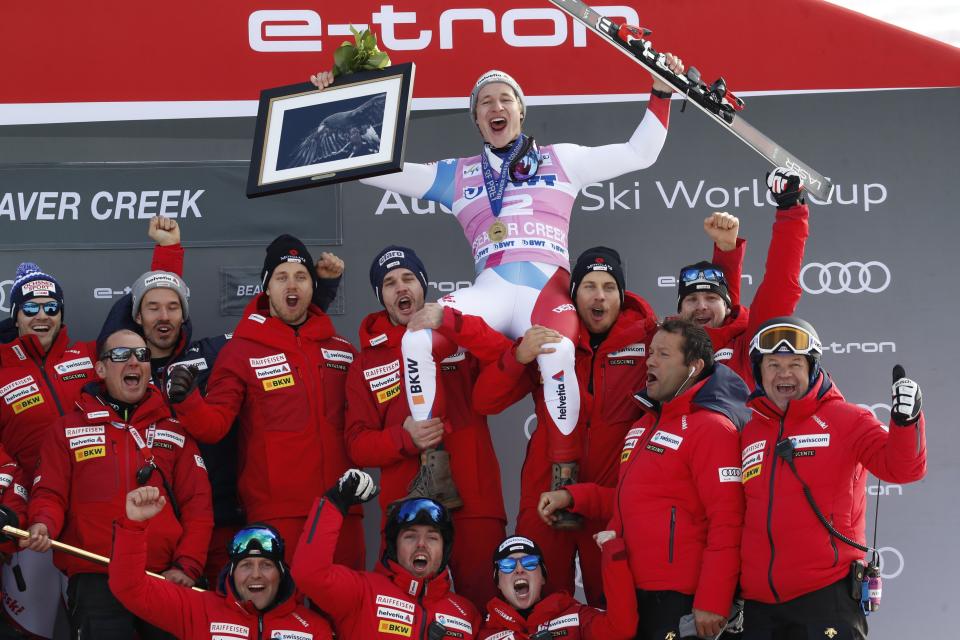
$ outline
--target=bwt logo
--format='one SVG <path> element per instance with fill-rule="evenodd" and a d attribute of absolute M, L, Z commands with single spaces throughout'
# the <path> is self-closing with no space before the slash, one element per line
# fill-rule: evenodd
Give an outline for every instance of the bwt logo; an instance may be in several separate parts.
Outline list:
<path fill-rule="evenodd" d="M 498 32 L 498 25 L 503 42 L 512 47 L 557 47 L 565 44 L 568 39 L 568 17 L 564 12 L 553 8 L 516 8 L 508 10 L 499 17 L 489 8 L 450 8 L 440 14 L 437 29 L 440 50 L 454 48 L 454 23 L 479 22 L 484 34 Z M 248 17 L 248 39 L 250 48 L 259 52 L 318 52 L 323 50 L 322 38 L 324 34 L 323 21 L 319 13 L 311 10 L 257 10 Z M 369 16 L 371 22 L 379 27 L 380 43 L 387 51 L 402 51 L 423 50 L 431 45 L 434 35 L 432 28 L 419 30 L 416 37 L 402 38 L 397 36 L 396 25 L 403 25 L 405 30 L 419 24 L 417 11 L 394 11 L 393 4 L 386 4 Z M 594 7 L 606 15 L 623 19 L 628 24 L 640 24 L 637 11 L 625 6 Z M 359 30 L 369 28 L 369 24 L 365 21 L 326 25 L 326 36 L 350 36 L 350 25 Z M 573 47 L 587 46 L 586 27 L 578 22 L 573 22 Z M 536 29 L 543 35 L 520 35 L 518 31 L 530 32 L 531 28 L 523 23 L 539 23 Z M 549 25 L 544 34 L 544 22 Z M 472 25 L 463 28 L 475 29 Z"/>
<path fill-rule="evenodd" d="M 835 294 L 846 293 L 879 293 L 887 289 L 891 282 L 891 272 L 884 263 L 878 261 L 860 262 L 854 261 L 843 264 L 839 262 L 817 263 L 809 263 L 802 268 L 800 275 L 800 282 L 805 292 L 814 295 L 825 293 Z"/>
<path fill-rule="evenodd" d="M 0 311 L 6 313 L 10 313 L 10 303 L 11 291 L 13 283 L 13 280 L 0 281 Z"/>

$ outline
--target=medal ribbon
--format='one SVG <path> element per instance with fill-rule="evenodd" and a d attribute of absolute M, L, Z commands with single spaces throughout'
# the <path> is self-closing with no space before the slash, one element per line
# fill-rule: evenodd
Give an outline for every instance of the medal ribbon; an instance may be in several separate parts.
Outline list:
<path fill-rule="evenodd" d="M 511 147 L 503 162 L 499 176 L 495 176 L 494 171 L 488 157 L 487 149 L 490 145 L 486 145 L 481 156 L 481 162 L 485 187 L 494 217 L 498 217 L 502 208 L 502 202 L 505 189 L 510 177 L 510 167 L 519 156 L 526 139 L 525 134 L 520 134 Z"/>

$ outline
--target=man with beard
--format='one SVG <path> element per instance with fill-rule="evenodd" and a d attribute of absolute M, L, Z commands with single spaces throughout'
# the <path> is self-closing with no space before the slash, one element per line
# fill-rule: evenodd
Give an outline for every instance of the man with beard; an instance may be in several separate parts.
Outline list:
<path fill-rule="evenodd" d="M 331 617 L 338 640 L 395 639 L 399 637 L 439 639 L 449 637 L 472 640 L 479 630 L 480 619 L 476 609 L 465 597 L 452 593 L 450 574 L 447 564 L 453 548 L 454 527 L 448 511 L 440 504 L 425 498 L 413 498 L 400 501 L 391 507 L 384 530 L 385 548 L 374 571 L 357 571 L 334 562 L 334 551 L 338 539 L 343 537 L 342 525 L 350 508 L 375 497 L 377 489 L 369 474 L 351 468 L 316 502 L 301 536 L 295 553 L 292 573 L 301 590 Z"/>
<path fill-rule="evenodd" d="M 265 638 L 310 638 L 314 640 L 328 640 L 332 637 L 329 625 L 324 618 L 296 601 L 296 588 L 283 557 L 284 540 L 269 525 L 255 524 L 243 528 L 228 542 L 229 566 L 218 591 L 199 592 L 179 588 L 148 576 L 145 572 L 148 545 L 146 532 L 150 521 L 164 510 L 166 500 L 155 487 L 140 487 L 127 494 L 126 518 L 118 519 L 114 526 L 114 545 L 109 568 L 109 586 L 120 602 L 136 615 L 186 640 L 207 640 L 218 631 L 231 635 L 217 637 L 255 640 Z M 292 629 L 298 629 L 298 635 L 285 635 Z"/>
<path fill-rule="evenodd" d="M 580 480 L 608 487 L 616 486 L 620 447 L 629 428 L 643 413 L 631 396 L 646 380 L 646 350 L 657 323 L 655 312 L 642 297 L 625 289 L 625 274 L 618 251 L 600 245 L 582 252 L 571 274 L 571 295 L 580 323 L 576 357 L 577 378 L 583 386 L 585 455 L 581 462 Z M 505 351 L 494 366 L 485 367 L 475 386 L 473 400 L 477 412 L 495 415 L 528 394 L 533 394 L 538 425 L 528 444 L 522 471 L 520 507 L 517 519 L 517 533 L 537 540 L 543 550 L 545 563 L 550 567 L 545 592 L 565 591 L 572 594 L 575 588 L 575 560 L 578 555 L 586 601 L 593 606 L 603 606 L 600 553 L 592 537 L 606 526 L 606 519 L 581 521 L 579 516 L 561 511 L 548 527 L 536 512 L 541 493 L 552 488 L 551 464 L 547 455 L 547 432 L 539 427 L 547 420 L 543 386 L 533 363 L 537 354 L 554 346 L 560 335 L 544 327 L 533 327 L 516 347 Z"/>
<path fill-rule="evenodd" d="M 484 640 L 511 638 L 518 640 L 550 640 L 559 635 L 570 640 L 626 640 L 634 636 L 638 620 L 632 577 L 623 540 L 608 530 L 595 535 L 595 543 L 602 548 L 603 581 L 607 604 L 606 611 L 583 605 L 566 592 L 557 592 L 544 597 L 547 569 L 540 549 L 534 541 L 521 536 L 513 536 L 500 543 L 493 558 L 495 582 L 502 596 L 487 603 L 487 615 L 478 638 Z"/>
<path fill-rule="evenodd" d="M 348 375 L 347 392 L 349 399 L 345 437 L 349 455 L 356 465 L 379 468 L 382 491 L 380 498 L 381 513 L 386 514 L 390 504 L 405 497 L 423 497 L 436 500 L 452 511 L 453 521 L 460 533 L 460 541 L 449 560 L 459 594 L 466 596 L 480 609 L 495 593 L 485 575 L 486 559 L 505 532 L 505 519 L 499 465 L 485 417 L 472 409 L 470 398 L 481 364 L 490 362 L 511 344 L 477 317 L 462 315 L 453 309 L 424 303 L 427 275 L 423 264 L 412 248 L 390 245 L 380 251 L 370 265 L 370 283 L 384 308 L 367 316 L 360 325 L 360 358 Z M 400 342 L 406 330 L 414 323 L 433 328 L 440 333 L 470 336 L 460 343 L 470 351 L 458 350 L 452 339 L 440 364 L 439 380 L 443 409 L 431 420 L 414 420 L 400 390 L 402 368 Z"/>
<path fill-rule="evenodd" d="M 200 578 L 213 523 L 209 483 L 196 446 L 172 415 L 160 392 L 149 383 L 149 351 L 140 335 L 123 329 L 109 336 L 100 348 L 95 370 L 101 382 L 85 386 L 75 409 L 50 426 L 43 444 L 38 475 L 28 507 L 29 538 L 21 541 L 20 547 L 42 552 L 49 550 L 52 537 L 101 555 L 109 555 L 112 542 L 112 522 L 123 513 L 128 487 L 149 485 L 157 488 L 174 507 L 150 523 L 147 568 L 186 588 Z M 73 637 L 119 640 L 133 637 L 136 630 L 142 638 L 165 638 L 169 636 L 135 618 L 119 604 L 108 588 L 106 567 L 71 555 L 54 553 L 55 562 L 68 576 L 67 601 Z"/>
<path fill-rule="evenodd" d="M 647 412 L 627 433 L 621 453 L 618 483 L 615 489 L 580 483 L 562 490 L 543 494 L 539 506 L 541 515 L 549 524 L 558 508 L 566 508 L 593 518 L 610 517 L 608 528 L 624 536 L 637 593 L 640 622 L 636 637 L 640 640 L 658 640 L 679 635 L 679 618 L 692 612 L 699 637 L 716 637 L 724 627 L 730 612 L 739 573 L 739 553 L 744 504 L 740 478 L 740 453 L 737 429 L 750 417 L 744 406 L 748 388 L 728 367 L 714 364 L 712 345 L 703 328 L 678 318 L 665 321 L 650 342 L 646 388 L 635 396 Z"/>
<path fill-rule="evenodd" d="M 738 238 L 732 248 L 729 241 L 717 239 L 710 228 L 704 227 L 717 243 L 713 263 L 703 261 L 684 267 L 679 273 L 677 306 L 679 317 L 704 327 L 713 342 L 716 360 L 730 367 L 752 388 L 754 383 L 749 352 L 749 340 L 763 322 L 773 317 L 793 314 L 803 292 L 799 281 L 806 241 L 809 234 L 809 209 L 805 202 L 803 186 L 797 172 L 780 167 L 767 175 L 767 186 L 777 205 L 777 209 L 763 277 L 749 308 L 739 305 L 740 278 L 745 242 Z"/>
<path fill-rule="evenodd" d="M 262 271 L 262 293 L 252 299 L 229 342 L 221 350 L 207 384 L 205 397 L 196 389 L 197 373 L 191 366 L 176 365 L 168 375 L 167 394 L 187 430 L 202 443 L 221 441 L 238 419 L 239 476 L 238 487 L 240 502 L 250 520 L 264 522 L 276 528 L 286 540 L 298 536 L 314 497 L 350 467 L 343 439 L 346 377 L 356 353 L 349 341 L 336 334 L 331 320 L 313 301 L 318 284 L 312 257 L 301 241 L 285 233 L 268 245 Z M 364 562 L 362 511 L 357 508 L 347 517 L 338 555 L 339 562 L 360 568 Z"/>

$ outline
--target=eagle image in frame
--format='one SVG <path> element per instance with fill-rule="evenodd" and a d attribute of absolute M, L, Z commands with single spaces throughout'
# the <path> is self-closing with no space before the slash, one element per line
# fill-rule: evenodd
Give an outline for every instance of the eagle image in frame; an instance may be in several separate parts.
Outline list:
<path fill-rule="evenodd" d="M 246 196 L 254 197 L 329 184 L 400 171 L 403 163 L 405 140 L 411 104 L 415 64 L 405 63 L 379 70 L 359 72 L 338 77 L 334 83 L 322 91 L 309 82 L 263 90 L 261 94 Z"/>

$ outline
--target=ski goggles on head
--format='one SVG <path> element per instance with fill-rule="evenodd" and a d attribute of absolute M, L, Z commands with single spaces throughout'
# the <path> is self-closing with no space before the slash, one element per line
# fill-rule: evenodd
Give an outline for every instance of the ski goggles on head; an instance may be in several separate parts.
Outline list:
<path fill-rule="evenodd" d="M 51 300 L 41 303 L 32 301 L 28 301 L 21 304 L 19 308 L 27 317 L 35 317 L 41 310 L 48 316 L 55 316 L 59 314 L 62 308 L 61 302 L 55 300 Z"/>
<path fill-rule="evenodd" d="M 150 361 L 152 355 L 150 349 L 146 347 L 131 348 L 129 347 L 116 347 L 101 353 L 99 359 L 104 360 L 108 359 L 113 362 L 118 363 L 123 363 L 128 361 L 132 355 L 138 361 L 142 363 Z"/>
<path fill-rule="evenodd" d="M 228 546 L 228 552 L 232 560 L 250 555 L 259 555 L 267 557 L 284 558 L 284 542 L 275 531 L 263 526 L 254 526 L 242 529 L 236 533 Z"/>
<path fill-rule="evenodd" d="M 518 564 L 526 571 L 533 571 L 541 564 L 541 557 L 537 555 L 526 555 L 519 558 L 509 557 L 503 558 L 496 561 L 497 567 L 500 572 L 507 574 L 514 572 Z"/>
<path fill-rule="evenodd" d="M 759 332 L 752 340 L 751 351 L 755 351 L 761 354 L 790 353 L 799 355 L 818 354 L 822 353 L 822 346 L 819 340 L 802 327 L 788 324 L 778 324 L 766 328 Z"/>
<path fill-rule="evenodd" d="M 715 268 L 696 268 L 692 267 L 683 269 L 680 274 L 680 279 L 682 283 L 689 283 L 701 281 L 725 284 L 725 277 L 722 270 Z"/>
<path fill-rule="evenodd" d="M 523 182 L 528 180 L 536 175 L 539 169 L 541 162 L 541 157 L 538 146 L 533 138 L 526 138 L 523 144 L 520 156 L 510 164 L 510 177 L 513 182 Z"/>
<path fill-rule="evenodd" d="M 421 498 L 404 501 L 393 516 L 395 523 L 404 524 L 414 522 L 422 514 L 426 514 L 431 521 L 438 525 L 447 521 L 448 519 L 446 511 L 444 507 L 438 503 L 426 498 Z"/>

